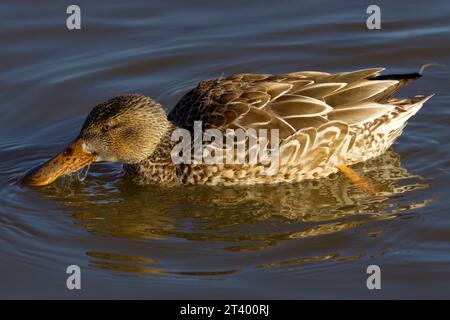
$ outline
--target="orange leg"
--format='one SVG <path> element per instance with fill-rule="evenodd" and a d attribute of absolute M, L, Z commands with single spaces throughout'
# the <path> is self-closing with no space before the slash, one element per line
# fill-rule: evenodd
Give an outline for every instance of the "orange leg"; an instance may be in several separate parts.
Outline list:
<path fill-rule="evenodd" d="M 353 183 L 359 187 L 364 191 L 372 195 L 376 195 L 377 194 L 371 183 L 358 175 L 355 171 L 348 167 L 344 165 L 339 165 L 338 167 L 350 180 Z"/>

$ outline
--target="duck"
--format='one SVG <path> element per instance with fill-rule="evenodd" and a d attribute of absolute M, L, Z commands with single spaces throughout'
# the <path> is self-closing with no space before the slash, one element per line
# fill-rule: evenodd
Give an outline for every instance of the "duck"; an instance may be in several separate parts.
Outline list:
<path fill-rule="evenodd" d="M 118 96 L 95 106 L 86 118 L 79 134 L 69 145 L 49 160 L 28 172 L 23 179 L 24 183 L 33 186 L 44 186 L 52 183 L 61 176 L 69 174 L 95 162 L 119 162 L 123 164 L 124 177 L 138 184 L 163 186 L 196 185 L 245 185 L 281 183 L 323 178 L 340 171 L 345 173 L 356 183 L 361 180 L 349 166 L 375 158 L 385 153 L 402 133 L 407 122 L 432 96 L 419 95 L 408 98 L 395 98 L 394 94 L 411 82 L 421 77 L 422 72 L 380 75 L 384 68 L 372 68 L 347 72 L 329 73 L 317 71 L 304 71 L 281 74 L 237 74 L 201 82 L 183 96 L 168 114 L 160 103 L 149 97 L 141 94 L 126 94 Z M 276 130 L 278 136 L 277 147 L 278 160 L 276 170 L 267 170 L 267 163 L 222 161 L 215 163 L 174 161 L 173 152 L 179 142 L 172 139 L 177 130 L 193 133 L 197 122 L 201 123 L 201 131 L 213 130 L 223 134 L 235 130 Z M 248 159 L 249 150 L 244 150 L 244 159 Z M 266 145 L 270 150 L 271 143 L 265 141 Z"/>

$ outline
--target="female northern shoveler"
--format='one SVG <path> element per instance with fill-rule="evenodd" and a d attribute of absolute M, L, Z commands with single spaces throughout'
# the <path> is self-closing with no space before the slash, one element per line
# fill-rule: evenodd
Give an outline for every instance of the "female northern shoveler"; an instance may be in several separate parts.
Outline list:
<path fill-rule="evenodd" d="M 421 77 L 419 73 L 400 75 L 378 75 L 382 68 L 332 74 L 306 71 L 279 75 L 263 74 L 243 74 L 202 82 L 184 96 L 167 116 L 161 105 L 146 96 L 135 94 L 119 96 L 96 106 L 88 116 L 78 137 L 60 153 L 25 176 L 24 181 L 31 185 L 48 185 L 61 175 L 70 173 L 96 161 L 123 162 L 126 176 L 141 184 L 175 185 L 180 184 L 245 184 L 289 182 L 324 177 L 340 169 L 351 176 L 352 172 L 346 166 L 376 157 L 385 152 L 400 135 L 408 119 L 415 114 L 429 97 L 421 96 L 405 99 L 392 98 L 398 90 L 416 78 Z M 184 128 L 192 131 L 194 120 L 203 122 L 203 129 L 214 128 L 224 132 L 228 129 L 278 129 L 280 141 L 279 154 L 280 160 L 278 170 L 272 174 L 261 174 L 262 164 L 204 164 L 177 164 L 172 161 L 171 151 L 175 145 L 170 136 L 176 128 Z"/>

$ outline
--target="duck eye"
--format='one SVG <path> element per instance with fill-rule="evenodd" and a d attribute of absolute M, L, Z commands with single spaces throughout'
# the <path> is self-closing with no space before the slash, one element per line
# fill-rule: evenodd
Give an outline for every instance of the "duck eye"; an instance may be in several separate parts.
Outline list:
<path fill-rule="evenodd" d="M 110 128 L 110 126 L 109 125 L 105 125 L 102 127 L 102 131 L 105 132 L 109 130 Z"/>

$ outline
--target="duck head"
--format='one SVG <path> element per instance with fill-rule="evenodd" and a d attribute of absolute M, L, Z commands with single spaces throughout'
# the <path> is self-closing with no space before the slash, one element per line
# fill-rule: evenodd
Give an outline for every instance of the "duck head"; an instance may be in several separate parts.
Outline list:
<path fill-rule="evenodd" d="M 145 96 L 137 94 L 129 94 L 116 97 L 94 107 L 86 119 L 77 138 L 59 153 L 48 161 L 27 173 L 23 179 L 24 184 L 39 186 L 47 185 L 56 180 L 59 176 L 76 171 L 93 162 L 119 162 L 131 164 L 140 162 L 150 156 L 169 128 L 170 124 L 164 111 L 160 104 Z"/>

